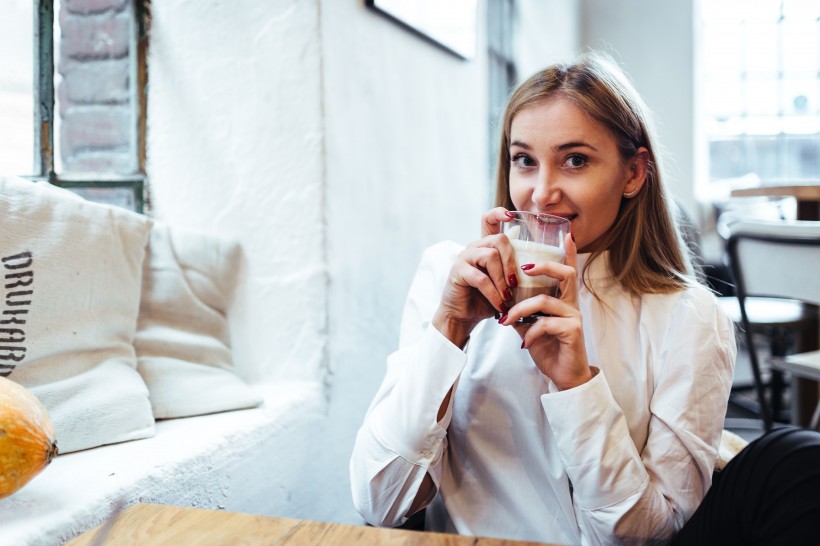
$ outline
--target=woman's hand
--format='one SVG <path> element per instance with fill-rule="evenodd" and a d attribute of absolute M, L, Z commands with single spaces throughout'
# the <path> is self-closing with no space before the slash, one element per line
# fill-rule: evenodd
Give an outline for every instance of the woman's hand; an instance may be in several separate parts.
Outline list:
<path fill-rule="evenodd" d="M 463 348 L 474 327 L 482 320 L 508 310 L 507 304 L 512 298 L 512 289 L 517 285 L 516 266 L 512 247 L 507 237 L 499 232 L 501 223 L 511 220 L 505 208 L 497 207 L 484 214 L 482 218 L 482 238 L 468 245 L 459 255 L 451 269 L 444 289 L 439 307 L 433 319 L 433 325 L 455 345 Z"/>
<path fill-rule="evenodd" d="M 578 292 L 576 248 L 571 235 L 567 235 L 565 247 L 566 251 L 565 264 L 546 262 L 535 264 L 523 272 L 529 276 L 546 275 L 559 281 L 560 297 L 541 295 L 525 300 L 512 307 L 500 324 L 513 326 L 522 338 L 522 347 L 527 349 L 539 370 L 554 382 L 559 389 L 564 390 L 580 385 L 592 378 L 593 374 L 588 364 L 584 341 L 581 315 L 578 304 Z M 532 324 L 517 323 L 520 318 L 528 317 L 540 312 L 548 316 L 539 316 Z"/>

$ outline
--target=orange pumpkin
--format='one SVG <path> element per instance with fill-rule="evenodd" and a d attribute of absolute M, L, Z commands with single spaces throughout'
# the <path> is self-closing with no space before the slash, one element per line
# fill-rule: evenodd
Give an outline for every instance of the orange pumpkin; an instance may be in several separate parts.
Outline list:
<path fill-rule="evenodd" d="M 46 410 L 38 399 L 26 389 L 13 381 L 0 376 L 0 498 L 7 497 L 20 489 L 45 468 L 58 453 L 53 426 Z"/>

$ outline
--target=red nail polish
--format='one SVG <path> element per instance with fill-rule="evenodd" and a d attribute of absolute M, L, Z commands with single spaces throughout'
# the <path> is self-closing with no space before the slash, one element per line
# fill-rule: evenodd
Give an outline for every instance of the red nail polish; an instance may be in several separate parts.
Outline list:
<path fill-rule="evenodd" d="M 505 211 L 505 215 L 510 218 L 515 218 L 516 216 L 513 212 L 509 211 Z"/>
<path fill-rule="evenodd" d="M 517 287 L 518 282 L 517 281 L 517 276 L 514 274 L 510 274 L 508 279 L 510 287 L 514 288 Z"/>
<path fill-rule="evenodd" d="M 500 305 L 501 312 L 505 314 L 507 313 L 509 309 L 505 303 L 503 301 Z"/>
<path fill-rule="evenodd" d="M 531 270 L 531 269 L 535 267 L 535 264 L 531 264 L 525 264 L 521 266 L 521 269 L 525 271 Z"/>
<path fill-rule="evenodd" d="M 525 349 L 525 342 L 523 341 L 522 340 L 521 349 Z"/>
<path fill-rule="evenodd" d="M 574 233 L 570 232 L 571 238 L 573 242 L 574 244 L 575 242 L 575 240 Z"/>
<path fill-rule="evenodd" d="M 503 324 L 506 319 L 507 319 L 508 315 L 505 311 L 504 315 L 503 313 L 500 319 L 499 318 L 499 323 L 502 324 Z"/>
<path fill-rule="evenodd" d="M 504 291 L 505 301 L 509 301 L 513 300 L 513 295 L 511 290 L 508 286 Z"/>

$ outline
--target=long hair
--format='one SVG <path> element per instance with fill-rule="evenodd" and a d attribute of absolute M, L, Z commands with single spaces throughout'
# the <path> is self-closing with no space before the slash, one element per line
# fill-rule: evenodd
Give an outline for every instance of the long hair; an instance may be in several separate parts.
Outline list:
<path fill-rule="evenodd" d="M 630 199 L 622 198 L 614 224 L 598 242 L 588 261 L 587 266 L 608 249 L 611 274 L 627 289 L 637 293 L 669 293 L 681 290 L 695 282 L 690 256 L 682 240 L 675 217 L 671 212 L 673 204 L 663 185 L 660 160 L 648 109 L 627 77 L 610 57 L 601 53 L 589 52 L 576 63 L 553 65 L 533 75 L 519 86 L 510 97 L 503 115 L 496 179 L 496 206 L 515 209 L 509 190 L 510 159 L 509 152 L 512 120 L 520 111 L 533 105 L 557 97 L 568 98 L 593 119 L 604 125 L 614 137 L 622 160 L 626 161 L 635 156 L 638 148 L 645 147 L 649 153 L 646 182 L 636 196 Z M 584 274 L 584 283 L 589 287 Z"/>

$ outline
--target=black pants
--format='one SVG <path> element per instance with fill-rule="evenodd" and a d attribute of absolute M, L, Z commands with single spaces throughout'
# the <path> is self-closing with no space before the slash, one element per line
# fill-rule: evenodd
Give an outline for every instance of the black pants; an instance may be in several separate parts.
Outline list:
<path fill-rule="evenodd" d="M 792 427 L 784 427 L 773 430 L 751 443 L 734 458 L 716 478 L 702 503 L 673 542 L 674 546 L 693 545 L 820 545 L 820 432 Z"/>

